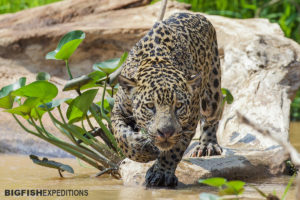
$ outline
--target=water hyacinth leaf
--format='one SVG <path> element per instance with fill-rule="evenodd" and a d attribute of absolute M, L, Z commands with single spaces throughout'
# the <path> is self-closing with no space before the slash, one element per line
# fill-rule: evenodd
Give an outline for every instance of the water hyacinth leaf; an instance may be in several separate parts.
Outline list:
<path fill-rule="evenodd" d="M 108 97 L 107 96 L 105 100 L 108 102 L 110 108 L 110 112 L 113 108 L 114 104 L 114 98 Z"/>
<path fill-rule="evenodd" d="M 229 187 L 230 188 L 227 187 L 223 189 L 221 189 L 219 190 L 218 195 L 222 196 L 227 195 L 235 195 L 236 193 L 234 189 Z"/>
<path fill-rule="evenodd" d="M 119 68 L 126 60 L 128 56 L 128 52 L 124 52 L 120 59 L 119 64 L 118 62 L 117 68 Z"/>
<path fill-rule="evenodd" d="M 95 70 L 99 69 L 98 70 L 102 71 L 107 74 L 110 74 L 117 69 L 118 64 L 120 60 L 119 58 L 113 58 L 115 59 L 111 59 L 103 62 L 96 63 L 93 65 L 93 69 Z"/>
<path fill-rule="evenodd" d="M 225 101 L 229 104 L 231 104 L 232 103 L 234 99 L 231 93 L 228 89 L 224 88 L 220 89 L 222 90 L 222 95 L 223 93 L 224 97 L 223 101 Z"/>
<path fill-rule="evenodd" d="M 84 90 L 95 87 L 102 87 L 103 85 L 103 81 L 107 80 L 106 79 L 106 74 L 104 72 L 100 71 L 94 71 L 87 75 L 87 76 L 91 78 L 93 80 L 88 83 L 80 87 L 80 90 Z"/>
<path fill-rule="evenodd" d="M 59 42 L 58 46 L 57 47 L 54 51 L 50 52 L 46 55 L 46 59 L 63 60 L 68 60 L 69 58 L 74 52 L 80 44 L 85 38 L 85 34 L 83 31 L 77 30 L 76 31 L 72 31 L 63 36 L 63 37 Z"/>
<path fill-rule="evenodd" d="M 23 117 L 25 119 L 29 119 L 29 116 L 31 112 L 32 108 L 29 108 L 31 107 L 24 105 L 23 105 L 13 108 L 5 110 L 3 111 L 6 112 L 19 115 Z"/>
<path fill-rule="evenodd" d="M 39 108 L 33 108 L 35 109 L 31 109 L 30 116 L 35 120 L 39 120 L 37 119 L 42 118 L 42 116 L 48 111 L 43 110 Z"/>
<path fill-rule="evenodd" d="M 26 79 L 27 78 L 23 77 L 16 82 L 12 84 L 8 85 L 4 87 L 0 90 L 0 108 L 8 109 L 12 108 L 14 102 L 15 96 L 10 94 L 12 93 L 11 92 L 18 89 L 22 87 L 26 84 Z"/>
<path fill-rule="evenodd" d="M 12 84 L 8 85 L 4 87 L 0 90 L 0 98 L 7 96 L 10 92 L 14 91 L 24 86 L 26 82 L 26 78 L 24 77 L 21 78 L 16 82 Z"/>
<path fill-rule="evenodd" d="M 67 113 L 67 117 L 69 121 L 69 123 L 73 123 L 76 119 L 80 118 L 80 119 L 84 116 L 85 116 L 97 93 L 98 91 L 98 89 L 94 89 L 86 91 L 81 95 L 77 97 L 73 100 L 68 108 Z"/>
<path fill-rule="evenodd" d="M 25 100 L 24 104 L 14 108 L 6 110 L 4 111 L 10 113 L 19 115 L 26 119 L 29 119 L 31 115 L 31 117 L 36 120 L 40 117 L 44 116 L 43 115 L 46 111 L 39 108 L 37 106 L 41 103 L 39 98 L 33 97 L 29 97 L 29 98 Z"/>
<path fill-rule="evenodd" d="M 42 80 L 49 81 L 51 77 L 49 73 L 45 72 L 39 72 L 36 77 L 36 80 Z"/>
<path fill-rule="evenodd" d="M 106 77 L 106 74 L 103 72 L 99 71 L 95 71 L 91 73 L 90 74 L 81 76 L 77 78 L 75 78 L 67 82 L 67 83 L 63 89 L 63 91 L 73 90 L 82 89 L 87 89 L 91 87 L 96 87 L 99 85 L 95 84 L 95 82 L 102 78 Z"/>
<path fill-rule="evenodd" d="M 89 77 L 85 75 L 84 75 L 79 77 L 68 81 L 65 86 L 64 85 L 63 91 L 75 90 L 79 89 L 84 85 L 88 84 L 94 80 Z"/>
<path fill-rule="evenodd" d="M 233 188 L 236 192 L 237 194 L 241 194 L 240 193 L 244 187 L 245 183 L 246 182 L 240 181 L 229 181 L 224 184 L 228 187 L 229 187 Z"/>
<path fill-rule="evenodd" d="M 85 90 L 97 87 L 97 88 L 100 87 L 101 87 L 101 85 L 94 83 L 90 83 L 86 84 L 81 87 L 80 86 L 80 90 Z"/>
<path fill-rule="evenodd" d="M 24 102 L 23 105 L 30 107 L 31 109 L 35 107 L 41 103 L 40 99 L 36 97 L 31 97 L 27 98 Z"/>
<path fill-rule="evenodd" d="M 13 107 L 14 97 L 15 96 L 8 95 L 7 96 L 0 98 L 0 108 L 9 109 Z"/>
<path fill-rule="evenodd" d="M 41 118 L 46 111 L 41 109 L 37 106 L 41 104 L 41 103 L 40 99 L 36 97 L 30 97 L 26 99 L 23 105 L 24 106 L 28 106 L 31 110 L 29 114 L 33 119 L 38 120 L 39 118 L 40 116 Z"/>
<path fill-rule="evenodd" d="M 30 157 L 30 158 L 33 162 L 33 163 L 46 167 L 57 169 L 62 171 L 66 171 L 70 173 L 74 174 L 74 171 L 72 167 L 68 165 L 63 164 L 58 162 L 49 160 L 47 158 L 43 158 L 41 161 L 37 156 L 33 155 L 28 156 Z"/>
<path fill-rule="evenodd" d="M 106 99 L 104 99 L 103 106 L 104 110 L 104 114 L 105 114 L 109 117 L 110 117 L 110 113 L 112 108 L 111 107 L 109 101 Z M 100 113 L 101 111 L 100 112 L 101 109 L 101 101 L 100 101 L 95 104 L 98 106 L 99 110 Z"/>
<path fill-rule="evenodd" d="M 106 77 L 106 74 L 104 72 L 100 71 L 95 71 L 91 72 L 91 73 L 87 75 L 89 77 L 95 81 L 97 81 L 101 79 Z"/>
<path fill-rule="evenodd" d="M 48 101 L 53 99 L 57 95 L 58 91 L 57 87 L 53 84 L 47 81 L 37 81 L 33 82 L 12 92 L 12 95 L 16 96 L 31 97 L 35 97 L 39 98 L 44 101 Z"/>
<path fill-rule="evenodd" d="M 122 58 L 116 58 L 112 59 L 102 62 L 96 63 L 93 65 L 93 69 L 102 71 L 108 75 L 112 73 L 121 66 L 126 59 L 128 55 L 128 53 L 126 52 L 120 57 Z"/>
<path fill-rule="evenodd" d="M 215 178 L 201 179 L 197 182 L 204 184 L 215 187 L 220 187 L 225 184 L 227 180 L 225 178 L 217 177 L 213 177 Z"/>
<path fill-rule="evenodd" d="M 48 53 L 47 54 L 45 58 L 48 59 L 56 60 L 55 56 L 57 52 L 55 49 L 54 51 L 52 51 Z"/>
<path fill-rule="evenodd" d="M 201 193 L 199 196 L 200 200 L 219 200 L 222 199 L 218 196 L 213 194 L 207 193 Z"/>
<path fill-rule="evenodd" d="M 46 111 L 48 109 L 51 110 L 65 102 L 72 100 L 71 98 L 66 98 L 62 99 L 57 99 L 47 103 L 45 105 L 43 104 L 38 107 L 41 108 L 41 109 Z M 47 109 L 46 108 L 47 106 Z"/>
<path fill-rule="evenodd" d="M 65 103 L 67 103 L 69 105 L 75 100 L 71 98 L 65 101 Z"/>

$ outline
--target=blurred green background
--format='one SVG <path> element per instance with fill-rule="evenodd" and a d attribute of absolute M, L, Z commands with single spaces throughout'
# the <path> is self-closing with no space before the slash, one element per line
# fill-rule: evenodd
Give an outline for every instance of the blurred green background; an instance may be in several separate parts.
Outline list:
<path fill-rule="evenodd" d="M 61 1 L 59 0 L 0 0 L 0 14 L 7 13 L 13 13 L 21 10 L 38 6 L 48 4 L 54 2 Z"/>
<path fill-rule="evenodd" d="M 207 14 L 220 15 L 233 18 L 254 18 L 252 17 L 266 18 L 273 22 L 278 23 L 282 29 L 286 37 L 291 38 L 300 44 L 300 0 L 177 0 L 177 1 L 191 4 L 191 10 L 196 11 L 207 13 Z M 17 12 L 17 11 L 42 5 L 43 5 L 61 0 L 0 0 L 0 14 Z M 300 121 L 300 89 L 291 105 L 291 120 L 296 121 Z M 154 0 L 150 3 L 154 3 L 160 0 Z"/>

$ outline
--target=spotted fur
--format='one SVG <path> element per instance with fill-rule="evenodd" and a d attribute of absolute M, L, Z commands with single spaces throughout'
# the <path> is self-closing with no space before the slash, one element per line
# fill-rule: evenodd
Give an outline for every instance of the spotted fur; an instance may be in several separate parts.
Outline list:
<path fill-rule="evenodd" d="M 118 144 L 128 158 L 140 162 L 145 162 L 156 160 L 154 165 L 147 172 L 145 182 L 147 186 L 177 186 L 177 180 L 175 173 L 176 168 L 195 133 L 196 128 L 199 121 L 203 122 L 203 131 L 198 145 L 191 156 L 219 155 L 222 151 L 217 143 L 216 132 L 222 111 L 221 74 L 216 35 L 214 27 L 205 17 L 199 14 L 177 13 L 165 20 L 156 23 L 153 27 L 132 49 L 119 78 L 120 87 L 116 96 L 112 119 L 112 125 Z"/>

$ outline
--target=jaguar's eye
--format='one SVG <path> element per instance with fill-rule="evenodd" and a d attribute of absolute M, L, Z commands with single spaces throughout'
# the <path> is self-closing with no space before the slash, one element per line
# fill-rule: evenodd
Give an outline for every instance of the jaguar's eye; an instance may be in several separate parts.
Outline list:
<path fill-rule="evenodd" d="M 180 109 L 183 105 L 183 103 L 179 102 L 177 102 L 176 105 L 176 109 Z"/>
<path fill-rule="evenodd" d="M 146 106 L 147 108 L 152 110 L 153 108 L 154 110 L 154 104 L 152 103 L 147 103 Z"/>

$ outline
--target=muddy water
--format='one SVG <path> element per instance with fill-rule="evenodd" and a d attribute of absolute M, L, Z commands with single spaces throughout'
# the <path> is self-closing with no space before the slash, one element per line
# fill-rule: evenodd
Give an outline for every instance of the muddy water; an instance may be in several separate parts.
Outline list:
<path fill-rule="evenodd" d="M 199 199 L 199 194 L 202 192 L 209 192 L 216 193 L 216 190 L 212 190 L 212 188 L 197 185 L 191 186 L 180 186 L 176 190 L 156 189 L 146 189 L 141 186 L 123 186 L 121 180 L 116 180 L 110 177 L 106 176 L 99 178 L 92 177 L 97 173 L 96 169 L 84 167 L 75 159 L 66 158 L 62 159 L 55 158 L 56 161 L 71 165 L 74 169 L 75 175 L 64 172 L 65 178 L 60 178 L 56 170 L 47 168 L 41 167 L 32 163 L 28 156 L 10 155 L 0 154 L 0 199 L 73 199 L 122 200 L 131 200 L 140 199 L 145 200 L 158 199 L 167 200 L 171 199 L 180 200 Z M 58 190 L 62 189 L 69 190 L 87 190 L 88 196 L 72 197 L 18 197 L 5 197 L 3 191 L 7 189 L 11 190 L 22 189 L 35 189 Z M 246 183 L 252 183 L 266 193 L 271 193 L 275 190 L 277 194 L 282 194 L 287 184 L 290 177 L 286 176 L 279 177 L 249 181 Z M 290 139 L 292 143 L 300 152 L 300 123 L 291 123 L 290 134 Z M 245 196 L 250 197 L 244 199 L 261 199 L 259 195 L 251 187 L 246 187 Z M 287 200 L 294 200 L 295 192 L 294 186 L 288 193 Z"/>
<path fill-rule="evenodd" d="M 82 167 L 76 159 L 55 159 L 55 160 L 72 166 L 75 171 L 74 176 L 64 172 L 65 178 L 60 178 L 56 170 L 41 167 L 32 163 L 28 156 L 10 155 L 0 155 L 0 199 L 69 199 L 116 200 L 124 200 L 128 199 L 132 200 L 139 199 L 145 200 L 158 199 L 192 200 L 199 199 L 199 194 L 202 192 L 217 192 L 208 187 L 198 186 L 180 186 L 177 190 L 155 189 L 146 189 L 141 186 L 123 186 L 122 181 L 107 177 L 95 178 L 92 176 L 98 172 L 95 169 Z M 74 190 L 88 190 L 88 196 L 82 197 L 23 197 L 19 198 L 15 197 L 4 197 L 4 189 L 48 189 L 55 190 L 59 189 Z M 264 191 L 268 193 L 276 190 L 278 194 L 282 194 L 289 178 L 286 175 L 278 178 L 272 178 L 251 182 Z M 259 200 L 259 196 L 252 188 L 246 187 L 245 195 Z M 292 200 L 295 192 L 293 187 L 288 195 L 287 199 Z"/>

